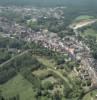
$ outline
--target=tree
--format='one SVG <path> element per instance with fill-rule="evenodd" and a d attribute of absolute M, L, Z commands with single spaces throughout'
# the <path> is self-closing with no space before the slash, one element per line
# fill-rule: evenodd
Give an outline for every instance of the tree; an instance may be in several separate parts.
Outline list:
<path fill-rule="evenodd" d="M 66 98 L 70 98 L 69 94 L 72 92 L 72 88 L 71 90 L 67 85 L 64 89 L 64 95 Z"/>
<path fill-rule="evenodd" d="M 45 82 L 42 86 L 44 89 L 48 90 L 48 89 L 52 90 L 53 88 L 53 84 L 49 81 Z"/>
<path fill-rule="evenodd" d="M 42 92 L 41 89 L 36 89 L 35 96 L 36 100 L 37 99 L 41 96 L 42 96 Z"/>
<path fill-rule="evenodd" d="M 61 97 L 60 91 L 57 90 L 56 92 L 55 90 L 52 100 L 62 100 L 62 95 Z"/>

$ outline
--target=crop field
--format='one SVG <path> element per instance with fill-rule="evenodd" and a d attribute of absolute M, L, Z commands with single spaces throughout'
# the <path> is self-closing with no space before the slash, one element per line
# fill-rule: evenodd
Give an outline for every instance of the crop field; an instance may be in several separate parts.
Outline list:
<path fill-rule="evenodd" d="M 2 85 L 0 85 L 0 90 L 1 90 L 3 95 L 7 98 L 14 96 L 19 94 L 20 100 L 32 100 L 32 97 L 34 100 L 34 92 L 32 88 L 33 87 L 31 83 L 30 83 L 19 74 L 18 75 L 14 77 L 14 78 L 10 80 L 6 83 Z"/>

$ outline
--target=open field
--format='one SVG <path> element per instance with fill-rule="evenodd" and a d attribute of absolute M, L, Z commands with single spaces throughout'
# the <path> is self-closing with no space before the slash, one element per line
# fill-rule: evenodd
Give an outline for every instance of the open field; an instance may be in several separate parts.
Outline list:
<path fill-rule="evenodd" d="M 67 87 L 71 89 L 73 88 L 73 85 L 71 81 L 72 79 L 71 77 L 67 77 L 69 76 L 68 73 L 65 73 L 65 66 L 64 69 L 57 69 L 56 67 L 58 66 L 54 60 L 53 58 L 49 59 L 45 57 L 41 56 L 34 56 L 37 60 L 39 62 L 45 66 L 44 68 L 40 68 L 32 70 L 31 73 L 37 77 L 35 78 L 39 78 L 40 81 L 38 82 L 45 84 L 43 83 L 48 83 L 48 81 L 51 82 L 53 88 L 51 89 L 53 90 L 47 89 L 48 90 L 49 90 L 51 94 L 58 90 L 62 95 L 64 95 L 63 92 L 65 87 Z M 0 85 L 0 90 L 2 91 L 2 95 L 6 98 L 12 97 L 18 95 L 19 95 L 20 99 L 21 100 L 36 100 L 35 97 L 35 93 L 36 93 L 33 88 L 34 85 L 31 84 L 29 80 L 28 82 L 21 74 L 19 74 L 17 75 L 13 78 L 9 80 L 9 81 L 2 85 Z M 40 99 L 41 100 L 52 100 L 50 99 L 45 96 L 41 96 Z M 42 90 L 40 91 L 44 92 L 44 90 Z M 65 74 L 65 75 L 63 74 L 64 72 Z M 63 100 L 65 100 L 64 98 Z"/>
<path fill-rule="evenodd" d="M 7 98 L 14 96 L 16 96 L 18 93 L 20 97 L 20 100 L 32 100 L 33 97 L 33 100 L 35 100 L 34 97 L 34 92 L 32 88 L 33 87 L 31 83 L 30 83 L 26 80 L 19 74 L 18 75 L 14 77 L 14 78 L 10 80 L 6 83 L 2 85 L 0 85 L 0 90 L 1 90 L 3 95 Z"/>
<path fill-rule="evenodd" d="M 43 74 L 48 73 L 48 70 L 46 69 L 37 69 L 39 70 L 32 71 L 32 75 L 33 74 L 38 77 L 39 77 Z"/>
<path fill-rule="evenodd" d="M 78 16 L 75 20 L 76 21 L 86 20 L 93 19 L 95 17 L 86 15 L 80 15 L 82 16 Z"/>
<path fill-rule="evenodd" d="M 95 36 L 97 37 L 97 31 L 90 28 L 87 29 L 81 34 L 86 36 L 88 35 Z"/>
<path fill-rule="evenodd" d="M 48 59 L 45 57 L 36 56 L 37 60 L 45 65 L 49 68 L 55 69 L 56 65 L 55 61 L 51 59 Z"/>
<path fill-rule="evenodd" d="M 97 19 L 92 16 L 84 15 L 80 15 L 82 16 L 77 16 L 79 17 L 75 18 L 75 20 L 73 20 L 72 24 L 70 26 L 70 28 L 77 29 L 87 26 L 89 26 L 96 22 L 97 22 Z"/>
<path fill-rule="evenodd" d="M 58 81 L 52 76 L 51 76 L 47 78 L 42 81 L 42 83 L 44 83 L 50 81 L 52 82 L 50 83 L 54 83 Z"/>
<path fill-rule="evenodd" d="M 72 25 L 74 29 L 78 29 L 86 26 L 89 26 L 94 23 L 97 22 L 97 19 L 94 19 L 90 20 L 84 20 L 77 23 L 75 23 Z"/>
<path fill-rule="evenodd" d="M 62 81 L 63 79 L 63 83 L 64 82 L 71 88 L 72 88 L 72 84 L 71 84 L 69 79 L 68 79 L 66 75 L 66 77 L 62 75 L 62 73 L 60 71 L 56 70 L 56 63 L 52 60 L 47 59 L 47 58 L 36 56 L 37 60 L 46 66 L 47 66 L 48 69 L 47 70 L 52 72 L 53 73 L 57 76 L 61 78 Z"/>

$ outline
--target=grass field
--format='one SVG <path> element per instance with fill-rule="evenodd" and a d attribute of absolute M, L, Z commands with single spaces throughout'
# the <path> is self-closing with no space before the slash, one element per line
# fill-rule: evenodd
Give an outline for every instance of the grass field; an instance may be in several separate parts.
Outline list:
<path fill-rule="evenodd" d="M 43 74 L 48 73 L 48 70 L 46 69 L 39 69 L 32 72 L 32 74 L 33 74 L 38 77 L 39 77 Z"/>
<path fill-rule="evenodd" d="M 92 16 L 85 15 L 81 15 L 79 16 L 74 20 L 76 21 L 80 21 L 85 20 L 94 19 L 94 17 Z"/>
<path fill-rule="evenodd" d="M 20 100 L 35 100 L 34 97 L 34 92 L 32 88 L 32 84 L 30 83 L 26 80 L 19 74 L 17 76 L 7 82 L 6 84 L 0 85 L 0 89 L 2 92 L 3 95 L 5 95 L 3 96 L 8 98 L 14 96 L 18 94 L 20 95 Z"/>
<path fill-rule="evenodd" d="M 37 58 L 36 56 L 37 60 L 45 65 L 49 68 L 55 69 L 56 65 L 55 61 L 51 59 L 48 59 L 44 57 L 41 57 L 37 56 Z"/>
<path fill-rule="evenodd" d="M 41 83 L 44 83 L 49 81 L 53 83 L 55 83 L 56 83 L 56 85 L 54 84 L 53 89 L 51 92 L 52 93 L 57 90 L 59 90 L 61 94 L 63 94 L 64 86 L 71 88 L 73 88 L 73 83 L 72 85 L 71 80 L 72 78 L 67 76 L 70 76 L 68 75 L 67 74 L 69 72 L 66 72 L 66 77 L 65 74 L 64 76 L 61 70 L 64 70 L 64 74 L 65 73 L 65 69 L 56 69 L 57 64 L 56 63 L 53 59 L 49 59 L 45 57 L 39 56 L 35 56 L 37 60 L 41 63 L 47 67 L 42 69 L 41 68 L 36 70 L 32 71 L 32 75 L 33 74 L 37 77 L 39 78 L 43 76 L 45 78 L 41 78 Z M 28 81 L 19 73 L 18 75 L 17 75 L 13 78 L 9 80 L 9 81 L 2 85 L 0 85 L 0 90 L 2 91 L 2 95 L 7 98 L 15 96 L 19 94 L 20 98 L 20 100 L 36 100 L 35 97 L 35 92 L 33 88 L 33 85 Z M 43 100 L 52 100 L 48 98 L 50 97 L 45 96 L 42 96 L 38 99 Z M 47 74 L 49 74 L 52 76 L 47 76 Z M 57 82 L 60 81 L 59 83 Z M 61 99 L 64 100 L 66 99 Z M 62 80 L 62 84 L 61 82 Z"/>
<path fill-rule="evenodd" d="M 51 76 L 47 78 L 42 81 L 42 83 L 44 83 L 50 81 L 52 83 L 56 83 L 57 82 L 57 78 L 56 80 L 53 76 Z"/>
<path fill-rule="evenodd" d="M 88 29 L 87 29 L 81 34 L 86 36 L 88 35 L 95 36 L 97 37 L 97 31 L 90 28 Z"/>
<path fill-rule="evenodd" d="M 41 57 L 37 56 L 39 57 L 36 56 L 37 60 L 42 63 L 46 66 L 47 66 L 48 70 L 51 71 L 59 77 L 71 88 L 72 88 L 72 84 L 71 84 L 69 79 L 68 79 L 66 75 L 66 77 L 62 75 L 62 73 L 54 68 L 56 68 L 56 63 L 52 60 L 46 59 L 48 58 Z"/>
<path fill-rule="evenodd" d="M 83 100 L 97 100 L 97 95 L 96 97 L 97 93 L 97 90 L 95 90 L 90 92 L 84 96 Z"/>

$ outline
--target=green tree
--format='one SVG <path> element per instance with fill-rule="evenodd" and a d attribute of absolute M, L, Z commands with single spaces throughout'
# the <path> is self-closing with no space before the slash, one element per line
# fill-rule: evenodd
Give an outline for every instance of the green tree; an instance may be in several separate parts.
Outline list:
<path fill-rule="evenodd" d="M 52 100 L 62 100 L 62 96 L 58 90 L 56 92 L 55 90 Z"/>
<path fill-rule="evenodd" d="M 48 89 L 52 90 L 53 89 L 53 85 L 50 81 L 46 81 L 42 86 L 43 88 L 48 90 Z"/>

